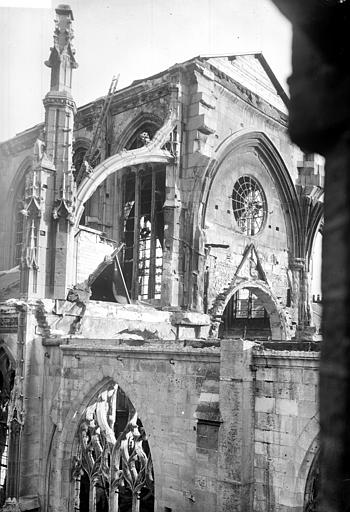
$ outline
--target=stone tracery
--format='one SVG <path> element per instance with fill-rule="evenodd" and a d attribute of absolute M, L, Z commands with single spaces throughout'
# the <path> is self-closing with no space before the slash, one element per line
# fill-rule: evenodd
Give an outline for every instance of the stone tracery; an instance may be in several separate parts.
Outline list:
<path fill-rule="evenodd" d="M 114 385 L 99 394 L 96 400 L 86 408 L 78 428 L 78 449 L 72 463 L 72 478 L 75 482 L 74 491 L 74 509 L 78 510 L 118 512 L 125 509 L 133 512 L 153 510 L 154 481 L 152 461 L 145 431 L 135 409 L 118 385 Z"/>

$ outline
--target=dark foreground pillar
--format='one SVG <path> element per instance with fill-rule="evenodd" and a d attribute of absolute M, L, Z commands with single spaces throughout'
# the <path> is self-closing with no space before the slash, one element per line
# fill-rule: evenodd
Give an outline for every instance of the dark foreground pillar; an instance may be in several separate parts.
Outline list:
<path fill-rule="evenodd" d="M 324 302 L 323 315 L 324 340 L 322 344 L 320 375 L 321 479 L 321 502 L 317 510 L 324 512 L 345 512 L 350 510 L 350 315 L 350 166 L 350 67 L 347 63 L 350 46 L 350 0 L 272 0 L 293 23 L 292 75 L 289 80 L 291 97 L 289 130 L 293 141 L 306 151 L 323 154 L 326 158 L 325 217 L 323 245 L 322 293 Z"/>

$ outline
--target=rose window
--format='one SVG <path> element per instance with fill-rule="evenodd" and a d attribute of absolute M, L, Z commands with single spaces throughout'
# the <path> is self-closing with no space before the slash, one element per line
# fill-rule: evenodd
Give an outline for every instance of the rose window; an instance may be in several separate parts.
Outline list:
<path fill-rule="evenodd" d="M 263 190 L 259 183 L 255 179 L 250 176 L 243 176 L 238 179 L 234 186 L 232 194 L 232 204 L 234 216 L 240 230 L 247 235 L 255 235 L 261 231 L 265 223 L 267 214 L 267 204 L 265 195 Z"/>

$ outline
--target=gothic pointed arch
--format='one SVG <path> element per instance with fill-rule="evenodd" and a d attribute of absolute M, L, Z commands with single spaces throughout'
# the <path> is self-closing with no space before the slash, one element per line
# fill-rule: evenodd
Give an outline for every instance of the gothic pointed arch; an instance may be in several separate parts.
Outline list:
<path fill-rule="evenodd" d="M 206 213 L 208 201 L 215 179 L 219 174 L 222 166 L 228 156 L 239 150 L 251 149 L 256 153 L 277 188 L 285 219 L 288 236 L 288 244 L 291 255 L 296 255 L 298 252 L 300 215 L 299 200 L 294 184 L 287 167 L 280 153 L 268 136 L 264 132 L 257 131 L 241 130 L 229 136 L 216 148 L 214 156 L 208 164 L 201 186 L 199 186 L 200 191 L 198 200 L 199 208 L 199 223 L 203 229 L 205 225 Z"/>
<path fill-rule="evenodd" d="M 320 474 L 320 469 L 319 452 L 317 452 L 312 461 L 307 478 L 305 487 L 304 498 L 304 503 L 303 512 L 318 512 L 319 508 L 319 504 Z"/>
<path fill-rule="evenodd" d="M 145 165 L 155 163 L 159 163 L 167 165 L 173 163 L 174 159 L 173 155 L 164 147 L 176 125 L 176 114 L 175 110 L 170 110 L 167 118 L 164 123 L 155 134 L 152 140 L 148 143 L 141 147 L 130 150 L 123 150 L 98 164 L 89 175 L 85 177 L 79 185 L 77 192 L 76 207 L 76 220 L 75 225 L 78 226 L 81 217 L 84 209 L 84 205 L 96 190 L 108 177 L 124 168 L 136 166 L 141 164 Z"/>
<path fill-rule="evenodd" d="M 142 112 L 133 119 L 130 122 L 124 129 L 121 135 L 117 141 L 115 153 L 116 153 L 125 149 L 129 149 L 133 147 L 135 140 L 137 136 L 140 132 L 147 132 L 151 140 L 155 134 L 159 129 L 162 125 L 164 121 L 160 117 L 155 114 L 151 112 Z"/>
<path fill-rule="evenodd" d="M 305 235 L 304 238 L 305 242 L 305 246 L 304 250 L 307 261 L 308 266 L 309 266 L 315 239 L 318 233 L 323 230 L 324 214 L 324 210 L 323 203 L 320 199 L 320 197 L 316 197 L 314 201 L 309 200 L 309 201 L 302 200 L 302 216 Z"/>
<path fill-rule="evenodd" d="M 146 133 L 141 133 L 146 137 L 141 147 L 126 149 L 108 158 L 92 169 L 79 184 L 76 201 L 76 218 L 75 227 L 79 228 L 80 218 L 85 225 L 99 231 L 104 238 L 122 246 L 122 251 L 118 257 L 124 274 L 122 279 L 132 300 L 149 300 L 158 302 L 161 297 L 163 260 L 164 220 L 163 206 L 165 202 L 167 169 L 174 164 L 174 155 L 165 147 L 176 128 L 176 111 L 170 108 L 169 114 L 163 125 L 155 133 L 151 140 Z M 100 300 L 109 300 L 110 294 L 104 295 L 105 283 L 101 282 L 102 296 L 96 297 Z M 117 301 L 121 294 L 117 291 L 114 296 Z M 111 281 L 109 274 L 101 277 Z M 84 213 L 86 204 L 89 209 Z M 111 267 L 107 273 L 114 271 Z M 102 183 L 106 187 L 101 190 Z M 113 205 L 110 197 L 112 193 Z M 109 207 L 105 206 L 109 200 Z"/>
<path fill-rule="evenodd" d="M 247 334 L 256 338 L 256 333 L 249 333 L 244 325 L 239 325 L 240 332 L 233 332 L 227 324 L 230 320 L 225 317 L 232 316 L 236 319 L 242 318 L 248 320 L 255 318 L 265 320 L 264 326 L 259 325 L 257 330 L 264 331 L 263 335 L 267 338 L 271 338 L 275 341 L 285 340 L 287 336 L 287 329 L 286 320 L 277 299 L 272 292 L 267 282 L 260 279 L 258 274 L 256 279 L 251 279 L 241 278 L 238 272 L 231 281 L 230 285 L 217 296 L 210 311 L 212 320 L 211 337 L 223 336 L 233 334 L 239 337 L 246 337 Z M 247 297 L 241 298 L 239 295 L 241 291 L 248 292 Z M 242 315 L 233 313 L 234 310 L 245 311 L 246 314 Z M 240 304 L 237 309 L 237 302 L 241 302 L 245 305 Z M 225 332 L 227 326 L 227 332 Z"/>
<path fill-rule="evenodd" d="M 27 156 L 21 163 L 10 185 L 7 197 L 8 208 L 6 210 L 9 216 L 7 224 L 11 230 L 11 236 L 12 243 L 8 244 L 9 248 L 8 266 L 9 268 L 20 264 L 25 231 L 25 216 L 22 211 L 24 208 L 24 200 L 26 181 L 26 175 L 33 165 L 33 160 L 31 156 Z"/>
<path fill-rule="evenodd" d="M 72 477 L 74 481 L 74 506 L 75 510 L 94 512 L 104 512 L 127 508 L 133 512 L 141 510 L 147 512 L 154 509 L 154 481 L 152 460 L 145 430 L 134 406 L 119 386 L 111 383 L 91 401 L 81 417 L 76 435 L 76 447 L 72 462 Z"/>
<path fill-rule="evenodd" d="M 295 452 L 300 454 L 298 462 L 295 467 L 294 489 L 294 493 L 299 495 L 302 499 L 301 504 L 303 512 L 318 512 L 317 504 L 318 500 L 319 469 L 320 445 L 319 430 L 320 432 L 319 416 L 316 411 L 313 416 L 309 418 L 295 443 Z"/>
<path fill-rule="evenodd" d="M 77 175 L 83 162 L 85 154 L 89 147 L 90 143 L 90 139 L 86 137 L 79 137 L 74 141 L 73 146 L 73 163 L 75 175 Z"/>
<path fill-rule="evenodd" d="M 129 510 L 133 512 L 150 512 L 154 510 L 154 475 L 151 451 L 144 426 L 136 408 L 126 392 L 112 378 L 104 378 L 86 395 L 82 388 L 75 398 L 68 412 L 64 416 L 64 423 L 54 428 L 50 445 L 49 462 L 46 475 L 48 504 L 50 506 L 51 497 L 67 504 L 68 509 L 84 512 L 105 512 L 113 510 Z M 58 413 L 52 409 L 53 418 Z"/>

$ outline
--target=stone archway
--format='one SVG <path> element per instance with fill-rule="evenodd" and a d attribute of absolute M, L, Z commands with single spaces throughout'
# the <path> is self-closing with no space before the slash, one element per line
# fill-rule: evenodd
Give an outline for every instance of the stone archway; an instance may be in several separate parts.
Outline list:
<path fill-rule="evenodd" d="M 304 500 L 303 512 L 317 512 L 319 509 L 319 495 L 320 475 L 319 452 L 317 452 L 312 462 L 307 478 L 305 487 Z"/>
<path fill-rule="evenodd" d="M 134 405 L 124 390 L 129 386 L 125 381 L 122 389 L 114 379 L 108 377 L 99 382 L 88 395 L 81 389 L 74 399 L 63 424 L 59 422 L 54 429 L 50 447 L 46 478 L 46 492 L 47 506 L 53 510 L 71 510 L 83 512 L 154 512 L 154 475 L 151 453 L 145 430 Z M 60 406 L 51 411 L 53 417 L 60 417 L 62 411 Z"/>
<path fill-rule="evenodd" d="M 168 141 L 170 136 L 176 125 L 176 109 L 171 109 L 168 116 L 163 125 L 155 134 L 152 140 L 143 147 L 131 150 L 122 151 L 108 158 L 96 166 L 91 174 L 84 178 L 80 184 L 77 191 L 76 204 L 75 227 L 78 227 L 80 219 L 84 210 L 84 205 L 100 185 L 105 181 L 107 177 L 126 167 L 136 166 L 140 164 L 149 164 L 158 163 L 167 165 L 174 163 L 174 155 L 164 147 Z"/>
<path fill-rule="evenodd" d="M 193 206 L 193 225 L 199 225 L 204 230 L 206 226 L 207 208 L 208 202 L 212 189 L 226 159 L 231 155 L 240 150 L 254 149 L 265 168 L 267 174 L 269 174 L 274 183 L 283 204 L 288 205 L 289 209 L 285 216 L 286 227 L 288 235 L 288 243 L 292 254 L 297 254 L 299 242 L 298 235 L 298 224 L 300 221 L 300 214 L 298 210 L 298 199 L 295 187 L 285 162 L 282 156 L 272 141 L 264 132 L 242 129 L 230 135 L 217 146 L 213 157 L 208 164 L 204 177 L 198 178 L 193 189 L 193 196 L 190 202 Z M 194 205 L 199 205 L 198 209 Z"/>
<path fill-rule="evenodd" d="M 74 509 L 83 512 L 116 512 L 123 509 L 133 512 L 150 512 L 154 510 L 154 481 L 152 459 L 144 428 L 135 408 L 129 398 L 117 384 L 110 383 L 92 399 L 82 415 L 78 425 L 75 442 L 75 452 L 72 459 L 72 478 L 74 482 Z"/>
<path fill-rule="evenodd" d="M 295 485 L 293 491 L 302 512 L 317 512 L 317 505 L 319 496 L 318 492 L 319 486 L 319 456 L 320 452 L 319 433 L 320 427 L 318 413 L 316 412 L 305 425 L 297 439 L 295 445 L 296 461 L 295 472 L 293 475 Z"/>
<path fill-rule="evenodd" d="M 275 341 L 286 340 L 286 329 L 285 320 L 276 300 L 273 295 L 268 286 L 265 282 L 244 280 L 242 283 L 231 285 L 225 292 L 219 295 L 214 303 L 211 313 L 213 320 L 211 336 L 220 335 L 220 326 L 224 320 L 225 311 L 230 307 L 236 294 L 243 290 L 247 290 L 254 294 L 261 310 L 266 312 L 265 319 L 268 316 L 270 333 L 268 337 Z M 239 337 L 244 337 L 244 330 Z"/>
<path fill-rule="evenodd" d="M 24 237 L 25 217 L 21 212 L 25 206 L 23 205 L 26 181 L 26 174 L 33 166 L 33 159 L 31 156 L 27 156 L 20 165 L 10 185 L 8 194 L 6 200 L 7 204 L 6 209 L 7 219 L 6 221 L 11 230 L 10 239 L 13 242 L 8 244 L 6 250 L 8 254 L 7 268 L 11 268 L 20 263 L 22 245 Z"/>

